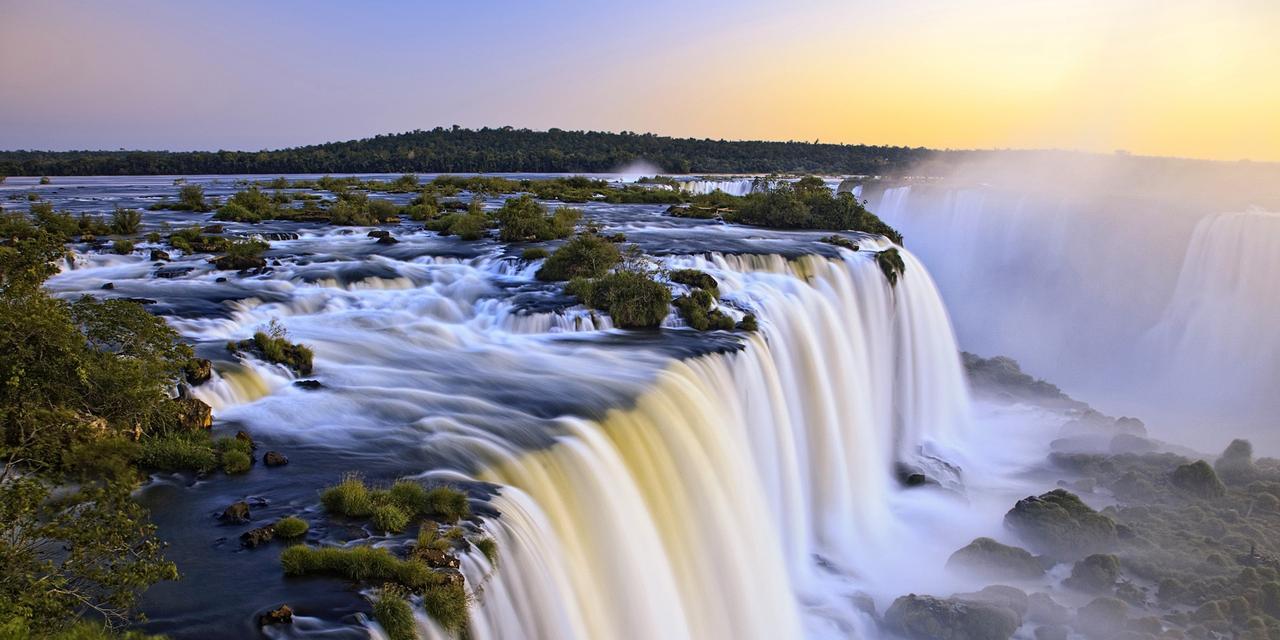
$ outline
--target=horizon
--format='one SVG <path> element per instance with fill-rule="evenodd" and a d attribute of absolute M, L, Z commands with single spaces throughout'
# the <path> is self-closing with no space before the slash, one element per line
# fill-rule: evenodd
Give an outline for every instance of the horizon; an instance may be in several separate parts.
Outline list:
<path fill-rule="evenodd" d="M 226 3 L 210 8 L 135 0 L 106 7 L 65 2 L 10 6 L 0 32 L 0 70 L 6 78 L 6 100 L 0 102 L 0 145 L 10 150 L 268 150 L 350 140 L 437 123 L 476 128 L 498 122 L 534 130 L 641 131 L 674 138 L 787 141 L 960 150 L 1054 150 L 1211 160 L 1280 161 L 1280 87 L 1263 79 L 1280 77 L 1280 42 L 1269 35 L 1280 22 L 1280 6 L 1256 0 L 1168 5 L 1148 0 L 1005 6 L 994 0 L 978 0 L 963 7 L 932 1 L 903 8 L 813 0 L 798 9 L 724 4 L 601 7 L 568 3 L 547 8 L 505 3 L 476 7 L 410 5 L 387 1 L 351 8 L 332 3 Z M 50 57 L 45 42 L 67 43 Z"/>

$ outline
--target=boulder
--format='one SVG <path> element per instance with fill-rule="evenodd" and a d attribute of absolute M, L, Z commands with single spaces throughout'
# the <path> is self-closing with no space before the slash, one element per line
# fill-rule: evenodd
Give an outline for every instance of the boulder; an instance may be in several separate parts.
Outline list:
<path fill-rule="evenodd" d="M 204 227 L 203 232 L 207 234 L 220 234 L 224 232 L 224 226 L 220 224 L 212 224 Z"/>
<path fill-rule="evenodd" d="M 415 557 L 419 558 L 429 566 L 435 569 L 458 569 L 460 566 L 460 561 L 455 555 L 447 551 L 433 548 L 423 548 L 415 550 Z"/>
<path fill-rule="evenodd" d="M 114 290 L 115 286 L 112 282 L 108 282 L 103 284 L 100 288 L 103 290 Z"/>
<path fill-rule="evenodd" d="M 193 358 L 184 365 L 184 376 L 188 383 L 193 386 L 197 386 L 206 382 L 211 379 L 212 371 L 211 360 L 200 358 Z"/>
<path fill-rule="evenodd" d="M 288 460 L 286 456 L 275 451 L 269 451 L 264 454 L 263 461 L 266 466 L 271 467 L 282 466 L 288 464 Z"/>
<path fill-rule="evenodd" d="M 191 267 L 172 267 L 159 269 L 154 273 L 154 277 L 169 279 L 178 278 L 185 275 L 194 269 Z"/>
<path fill-rule="evenodd" d="M 1070 576 L 1064 581 L 1064 585 L 1074 589 L 1088 593 L 1107 593 L 1111 592 L 1120 575 L 1120 565 L 1118 560 L 1114 555 L 1106 554 L 1093 554 L 1075 563 Z"/>
<path fill-rule="evenodd" d="M 1021 548 L 1002 544 L 990 538 L 980 537 L 953 553 L 946 563 L 947 569 L 971 574 L 983 578 L 997 580 L 1007 579 L 1011 580 L 1034 579 L 1041 577 L 1045 572 L 1041 563 L 1029 552 Z"/>
<path fill-rule="evenodd" d="M 1095 511 L 1073 494 L 1063 489 L 1057 489 L 1038 496 L 1031 496 L 1018 501 L 1004 517 L 1004 525 L 1015 532 L 1033 548 L 1056 558 L 1073 558 L 1110 549 L 1117 542 L 1116 526 L 1110 518 Z"/>
<path fill-rule="evenodd" d="M 167 261 L 171 260 L 170 255 L 165 251 L 157 249 L 153 249 L 150 253 L 150 260 L 154 262 Z"/>
<path fill-rule="evenodd" d="M 242 546 L 249 548 L 255 548 L 272 540 L 274 536 L 274 528 L 271 524 L 265 526 L 256 528 L 243 533 L 240 537 Z"/>
<path fill-rule="evenodd" d="M 292 624 L 293 610 L 287 605 L 283 605 L 277 609 L 265 613 L 259 616 L 258 622 L 260 626 L 279 624 Z"/>
<path fill-rule="evenodd" d="M 1029 606 L 1029 600 L 1027 594 L 1021 590 L 1014 587 L 1003 585 L 990 585 L 976 592 L 953 594 L 953 599 L 996 605 L 1012 610 L 1021 618 L 1027 614 Z"/>
<path fill-rule="evenodd" d="M 985 603 L 942 599 L 912 594 L 897 598 L 885 613 L 884 624 L 892 631 L 910 640 L 1008 640 L 1022 623 L 1016 612 L 1004 607 Z"/>
<path fill-rule="evenodd" d="M 244 256 L 235 256 L 226 255 L 213 258 L 209 260 L 218 270 L 229 270 L 240 271 L 254 269 L 260 269 L 266 266 L 266 260 L 260 257 Z"/>
<path fill-rule="evenodd" d="M 234 503 L 227 507 L 218 518 L 224 522 L 234 524 L 240 524 L 248 522 L 251 516 L 248 503 L 242 500 Z"/>
<path fill-rule="evenodd" d="M 1214 464 L 1214 469 L 1222 480 L 1229 483 L 1243 483 L 1252 479 L 1257 474 L 1253 459 L 1253 451 L 1251 443 L 1247 440 L 1235 439 L 1228 446 Z"/>
<path fill-rule="evenodd" d="M 1110 638 L 1124 629 L 1129 605 L 1118 599 L 1104 596 L 1095 599 L 1077 611 L 1075 626 L 1076 630 L 1089 638 L 1095 638 L 1100 640 Z"/>
<path fill-rule="evenodd" d="M 1030 621 L 1052 626 L 1068 624 L 1072 619 L 1071 611 L 1066 607 L 1054 601 L 1052 597 L 1044 593 L 1033 593 L 1028 596 L 1028 602 L 1027 617 Z"/>
<path fill-rule="evenodd" d="M 320 382 L 316 380 L 309 380 L 298 380 L 293 383 L 296 386 L 305 390 L 317 390 L 323 388 L 324 385 Z"/>
<path fill-rule="evenodd" d="M 1175 487 L 1184 492 L 1198 498 L 1216 498 L 1225 495 L 1226 489 L 1214 470 L 1208 463 L 1202 460 L 1178 466 L 1170 476 L 1170 481 Z"/>
<path fill-rule="evenodd" d="M 390 245 L 399 243 L 399 240 L 389 234 L 381 237 L 376 241 L 377 244 L 382 245 Z"/>
<path fill-rule="evenodd" d="M 189 397 L 181 397 L 170 401 L 175 404 L 176 426 L 179 430 L 190 430 L 209 429 L 212 425 L 212 412 L 211 407 L 202 401 Z"/>

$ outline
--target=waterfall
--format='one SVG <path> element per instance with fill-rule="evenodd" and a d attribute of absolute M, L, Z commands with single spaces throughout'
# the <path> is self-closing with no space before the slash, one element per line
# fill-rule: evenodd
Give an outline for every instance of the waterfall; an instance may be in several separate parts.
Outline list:
<path fill-rule="evenodd" d="M 692 180 L 680 183 L 681 190 L 696 195 L 708 194 L 718 190 L 733 196 L 743 196 L 751 194 L 755 180 L 751 178 L 737 178 L 714 180 L 704 179 Z"/>
<path fill-rule="evenodd" d="M 503 516 L 488 523 L 502 548 L 500 566 L 483 592 L 472 631 L 476 638 L 772 638 L 847 634 L 866 623 L 848 597 L 867 585 L 858 580 L 875 555 L 891 545 L 887 497 L 893 493 L 893 462 L 948 449 L 967 425 L 967 395 L 947 317 L 925 268 L 906 252 L 907 276 L 893 289 L 866 254 L 847 252 L 843 259 L 714 256 L 675 260 L 674 266 L 697 266 L 716 275 L 729 301 L 758 311 L 762 327 L 739 352 L 713 354 L 671 363 L 631 409 L 611 411 L 603 420 L 561 419 L 562 434 L 554 446 L 530 453 L 492 443 L 481 479 L 503 486 L 494 503 Z"/>

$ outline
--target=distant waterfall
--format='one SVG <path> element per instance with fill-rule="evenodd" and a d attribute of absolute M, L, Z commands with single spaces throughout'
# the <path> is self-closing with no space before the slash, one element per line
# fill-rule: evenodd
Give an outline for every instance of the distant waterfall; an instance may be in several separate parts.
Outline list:
<path fill-rule="evenodd" d="M 847 596 L 856 591 L 858 570 L 884 544 L 894 461 L 946 449 L 967 425 L 968 398 L 946 314 L 924 267 L 906 252 L 907 274 L 892 290 L 873 261 L 852 252 L 842 260 L 717 256 L 682 260 L 717 275 L 728 298 L 759 309 L 762 327 L 741 352 L 708 355 L 671 364 L 631 410 L 613 410 L 602 422 L 563 419 L 564 434 L 553 447 L 531 453 L 493 445 L 484 479 L 505 487 L 494 503 L 503 516 L 490 524 L 503 550 L 499 569 L 485 588 L 472 630 L 477 638 L 784 638 L 844 634 L 864 622 Z"/>
<path fill-rule="evenodd" d="M 681 183 L 681 189 L 688 193 L 698 195 L 708 194 L 718 190 L 733 196 L 743 196 L 751 194 L 755 180 L 751 178 L 738 178 L 734 179 L 712 180 L 692 180 Z"/>

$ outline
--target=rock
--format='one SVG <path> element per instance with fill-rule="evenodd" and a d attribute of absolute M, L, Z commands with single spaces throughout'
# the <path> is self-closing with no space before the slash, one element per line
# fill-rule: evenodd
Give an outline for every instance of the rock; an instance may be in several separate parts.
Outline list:
<path fill-rule="evenodd" d="M 934 597 L 911 594 L 897 598 L 885 613 L 885 625 L 891 630 L 911 640 L 1008 640 L 1022 623 L 1017 613 L 1004 607 L 983 603 L 940 599 Z"/>
<path fill-rule="evenodd" d="M 380 238 L 390 237 L 391 233 L 385 230 L 376 229 L 368 232 L 366 237 L 371 238 L 375 238 L 382 239 Z"/>
<path fill-rule="evenodd" d="M 200 358 L 193 358 L 184 365 L 184 376 L 188 383 L 194 386 L 197 386 L 206 382 L 211 379 L 212 371 L 211 360 Z"/>
<path fill-rule="evenodd" d="M 1029 602 L 1027 594 L 1021 590 L 1014 587 L 1003 585 L 990 585 L 977 592 L 954 594 L 953 599 L 990 604 L 1003 607 L 1015 612 L 1021 618 L 1028 613 Z"/>
<path fill-rule="evenodd" d="M 1070 629 L 1064 625 L 1058 624 L 1037 627 L 1034 632 L 1035 640 L 1068 640 Z"/>
<path fill-rule="evenodd" d="M 1243 483 L 1252 479 L 1257 474 L 1253 459 L 1253 451 L 1251 443 L 1247 440 L 1235 439 L 1228 446 L 1214 464 L 1214 469 L 1223 481 L 1230 483 Z"/>
<path fill-rule="evenodd" d="M 1095 599 L 1077 611 L 1075 628 L 1087 637 L 1101 639 L 1111 638 L 1115 634 L 1123 629 L 1127 617 L 1128 605 L 1118 599 L 1104 596 Z"/>
<path fill-rule="evenodd" d="M 380 245 L 390 245 L 399 243 L 399 240 L 389 234 L 379 238 L 376 243 Z"/>
<path fill-rule="evenodd" d="M 211 224 L 213 225 L 208 225 L 203 228 L 203 233 L 210 234 L 220 234 L 224 232 L 224 226 L 219 224 Z"/>
<path fill-rule="evenodd" d="M 115 286 L 112 282 L 108 282 L 101 285 L 101 289 L 104 290 L 114 290 Z"/>
<path fill-rule="evenodd" d="M 267 241 L 296 240 L 300 237 L 298 233 L 290 232 L 271 232 L 260 234 L 263 239 Z"/>
<path fill-rule="evenodd" d="M 1225 495 L 1226 490 L 1213 468 L 1201 459 L 1194 462 L 1178 466 L 1170 476 L 1170 482 L 1177 488 L 1193 496 L 1201 498 L 1215 498 Z"/>
<path fill-rule="evenodd" d="M 415 556 L 419 558 L 429 566 L 436 569 L 458 569 L 460 566 L 460 561 L 455 555 L 447 551 L 431 548 L 426 548 L 415 550 Z"/>
<path fill-rule="evenodd" d="M 224 276 L 220 276 L 215 279 L 216 284 L 217 283 L 223 283 L 227 282 L 227 278 Z"/>
<path fill-rule="evenodd" d="M 1107 593 L 1111 592 L 1120 575 L 1120 565 L 1118 560 L 1114 555 L 1106 554 L 1093 554 L 1075 563 L 1070 576 L 1064 581 L 1064 585 L 1074 589 L 1088 593 Z"/>
<path fill-rule="evenodd" d="M 855 609 L 859 610 L 872 619 L 879 620 L 877 613 L 874 598 L 866 593 L 858 592 L 848 597 Z"/>
<path fill-rule="evenodd" d="M 1112 437 L 1109 447 L 1109 452 L 1116 455 L 1125 454 L 1141 454 L 1154 452 L 1158 449 L 1158 445 L 1147 438 L 1126 433 L 1122 433 Z"/>
<path fill-rule="evenodd" d="M 946 564 L 947 569 L 971 574 L 980 577 L 997 580 L 1006 579 L 1015 580 L 1040 578 L 1045 571 L 1042 565 L 1031 553 L 1021 548 L 1002 544 L 990 538 L 982 537 L 974 540 L 966 546 L 953 553 Z"/>
<path fill-rule="evenodd" d="M 243 546 L 249 548 L 255 548 L 272 540 L 274 536 L 274 528 L 271 524 L 265 526 L 256 528 L 241 534 L 240 539 Z"/>
<path fill-rule="evenodd" d="M 927 484 L 939 484 L 932 481 L 926 476 L 922 470 L 914 466 L 900 462 L 895 465 L 896 474 L 901 485 L 907 487 L 914 487 L 923 486 Z"/>
<path fill-rule="evenodd" d="M 242 430 L 238 430 L 235 436 L 236 441 L 247 443 L 251 450 L 257 448 L 257 446 L 250 434 L 246 431 Z"/>
<path fill-rule="evenodd" d="M 180 277 L 192 271 L 193 267 L 171 267 L 157 270 L 154 274 L 157 278 L 171 279 Z"/>
<path fill-rule="evenodd" d="M 250 518 L 250 512 L 248 503 L 242 500 L 234 503 L 227 507 L 218 518 L 224 522 L 235 524 L 240 524 L 248 522 Z"/>
<path fill-rule="evenodd" d="M 286 456 L 275 451 L 269 451 L 264 454 L 263 462 L 266 466 L 271 467 L 282 466 L 288 464 L 288 460 Z"/>
<path fill-rule="evenodd" d="M 165 251 L 157 249 L 153 249 L 150 253 L 150 260 L 154 262 L 161 261 L 167 261 L 171 260 L 170 255 Z"/>
<path fill-rule="evenodd" d="M 1071 621 L 1072 617 L 1071 611 L 1066 607 L 1057 603 L 1046 593 L 1032 593 L 1028 598 L 1027 618 L 1032 621 L 1052 626 L 1057 625 L 1065 625 Z"/>
<path fill-rule="evenodd" d="M 172 401 L 176 406 L 177 422 L 176 426 L 180 430 L 189 430 L 209 429 L 212 425 L 212 414 L 211 407 L 198 399 L 187 397 L 181 397 Z"/>
<path fill-rule="evenodd" d="M 293 610 L 287 605 L 283 605 L 279 608 L 260 615 L 258 621 L 260 626 L 279 624 L 292 624 Z"/>
<path fill-rule="evenodd" d="M 307 390 L 317 390 L 323 388 L 323 384 L 316 380 L 296 380 L 293 384 L 298 387 Z"/>
<path fill-rule="evenodd" d="M 1031 496 L 1018 501 L 1004 518 L 1005 526 L 1014 531 L 1034 548 L 1057 558 L 1073 558 L 1110 549 L 1116 542 L 1116 526 L 1112 520 L 1089 507 L 1075 495 L 1063 489 L 1056 489 L 1040 496 Z"/>
<path fill-rule="evenodd" d="M 266 260 L 260 257 L 223 255 L 213 258 L 209 260 L 218 270 L 229 270 L 240 271 L 252 269 L 260 269 L 266 267 Z"/>

